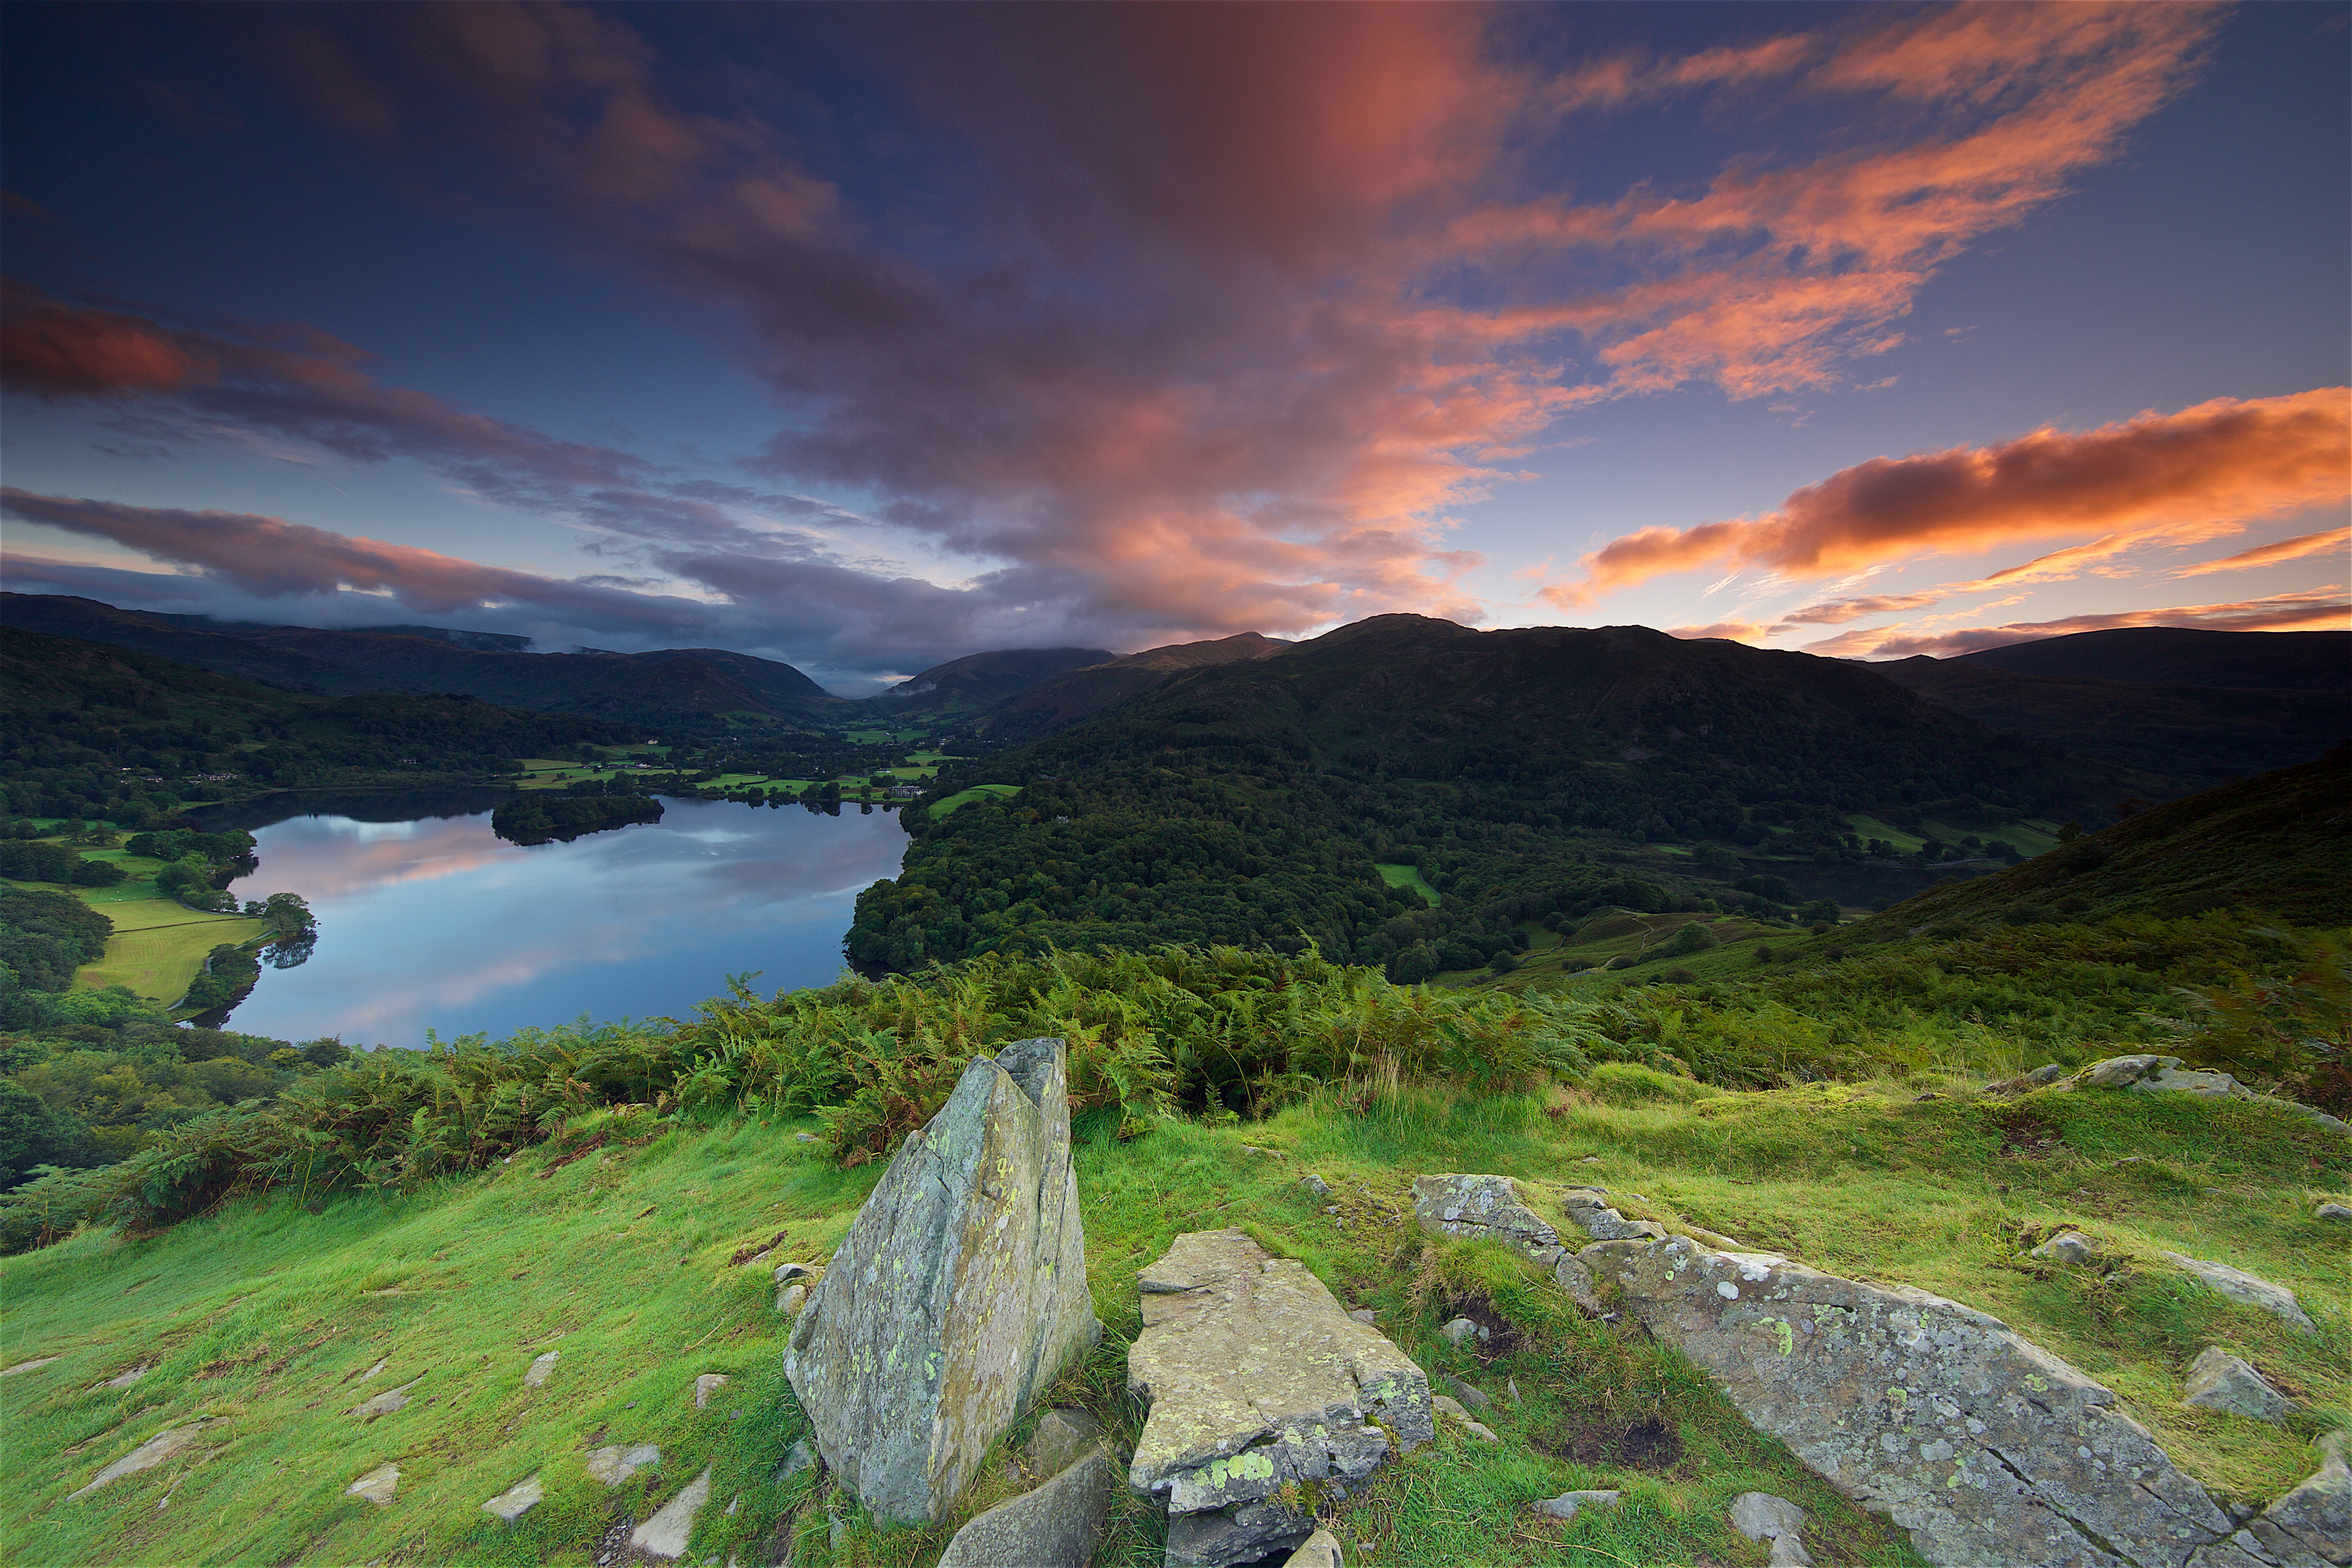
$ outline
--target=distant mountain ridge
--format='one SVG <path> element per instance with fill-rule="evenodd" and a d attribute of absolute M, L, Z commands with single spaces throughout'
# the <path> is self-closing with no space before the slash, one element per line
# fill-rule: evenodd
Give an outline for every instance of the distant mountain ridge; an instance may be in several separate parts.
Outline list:
<path fill-rule="evenodd" d="M 2174 627 L 2112 628 L 2006 645 L 1943 661 L 2026 675 L 2191 687 L 2337 692 L 2352 688 L 2352 631 L 2249 632 Z"/>
<path fill-rule="evenodd" d="M 1228 637 L 1160 647 L 1061 673 L 1006 700 L 982 720 L 982 731 L 1001 737 L 1035 734 L 1078 721 L 1153 688 L 1178 671 L 1272 657 L 1295 646 L 1292 642 L 1244 632 Z"/>
<path fill-rule="evenodd" d="M 867 700 L 892 713 L 975 713 L 1067 670 L 1116 658 L 1110 649 L 1067 647 L 1045 649 L 985 650 L 930 668 Z"/>

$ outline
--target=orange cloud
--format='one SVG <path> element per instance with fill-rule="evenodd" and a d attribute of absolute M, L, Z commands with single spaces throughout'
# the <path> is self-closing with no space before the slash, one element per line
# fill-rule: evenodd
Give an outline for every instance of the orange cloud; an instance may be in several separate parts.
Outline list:
<path fill-rule="evenodd" d="M 1836 625 L 1874 615 L 1896 613 L 1930 607 L 1946 596 L 1947 591 L 1941 589 L 1905 595 L 1870 595 L 1824 602 L 1783 614 L 1776 629 L 1806 625 Z"/>
<path fill-rule="evenodd" d="M 1562 608 L 1669 573 L 1706 567 L 1765 565 L 1784 573 L 1845 571 L 1926 553 L 1970 552 L 2074 532 L 2097 536 L 2064 552 L 2067 569 L 2162 540 L 2185 542 L 2346 500 L 2352 466 L 2352 391 L 2328 388 L 2267 400 L 2214 400 L 2169 416 L 2152 413 L 2080 435 L 2044 429 L 1998 446 L 1870 460 L 1791 494 L 1778 510 L 1763 520 L 1713 522 L 1685 530 L 1651 528 L 1621 537 L 1582 559 L 1585 580 L 1540 591 Z M 2039 561 L 1985 579 L 1988 584 L 2036 573 Z"/>
<path fill-rule="evenodd" d="M 1769 634 L 1773 627 L 1736 619 L 1703 626 L 1665 628 L 1668 636 L 1688 640 L 1720 639 L 1751 642 L 1759 640 Z"/>
<path fill-rule="evenodd" d="M 2342 554 L 2352 549 L 2352 526 L 2305 534 L 2259 546 L 2222 558 L 2178 568 L 2168 574 L 2175 577 L 2187 577 L 2256 567 L 2331 553 Z"/>
<path fill-rule="evenodd" d="M 2338 584 L 2317 589 L 2231 603 L 2084 615 L 2040 623 L 2021 623 L 1922 635 L 1896 626 L 1851 632 L 1809 646 L 1804 651 L 1826 657 L 1895 658 L 1922 655 L 1944 658 L 2010 643 L 2117 627 L 2169 626 L 2240 631 L 2352 630 L 2352 605 Z"/>
<path fill-rule="evenodd" d="M 210 370 L 202 358 L 170 334 L 141 318 L 117 312 L 70 307 L 11 280 L 0 285 L 0 378 L 12 390 L 45 396 L 96 396 L 167 391 L 209 376 Z"/>

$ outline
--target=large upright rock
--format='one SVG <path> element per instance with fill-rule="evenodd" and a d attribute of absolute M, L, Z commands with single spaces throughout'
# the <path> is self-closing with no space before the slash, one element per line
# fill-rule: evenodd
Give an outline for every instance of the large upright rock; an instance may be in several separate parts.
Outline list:
<path fill-rule="evenodd" d="M 1893 1517 L 1930 1563 L 1961 1568 L 2247 1568 L 2264 1562 L 2200 1485 L 2179 1470 L 2143 1428 L 2115 1408 L 2111 1392 L 1982 1312 L 1911 1288 L 1874 1286 L 1817 1272 L 1772 1255 L 1722 1252 L 1680 1237 L 1596 1243 L 1580 1255 L 1648 1327 L 1703 1367 L 1752 1426 L 1781 1439 L 1809 1465 L 1864 1507 Z"/>
<path fill-rule="evenodd" d="M 1023 1040 L 968 1065 L 946 1106 L 900 1149 L 796 1320 L 784 1357 L 785 1373 L 811 1417 L 819 1452 L 871 1511 L 900 1522 L 936 1522 L 965 1488 L 985 1454 L 1037 1394 L 1100 1336 L 1086 1282 L 1083 1232 L 1070 1154 L 1066 1049 L 1059 1039 Z"/>
<path fill-rule="evenodd" d="M 1313 1518 L 1288 1510 L 1276 1495 L 1286 1483 L 1360 1481 L 1387 1458 L 1392 1443 L 1408 1452 L 1434 1433 L 1427 1375 L 1376 1330 L 1348 1316 L 1320 1280 L 1297 1261 L 1271 1258 L 1240 1229 L 1185 1234 L 1139 1276 L 1143 1330 L 1129 1354 L 1129 1387 L 1152 1402 L 1129 1471 L 1133 1490 L 1165 1501 L 1170 1513 L 1166 1562 L 1171 1568 L 1248 1562 L 1304 1542 L 1314 1530 Z"/>

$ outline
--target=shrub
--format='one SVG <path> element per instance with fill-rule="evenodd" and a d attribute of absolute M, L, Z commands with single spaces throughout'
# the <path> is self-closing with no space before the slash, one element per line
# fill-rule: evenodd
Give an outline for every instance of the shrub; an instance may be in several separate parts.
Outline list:
<path fill-rule="evenodd" d="M 1713 949 L 1720 945 L 1719 940 L 1708 927 L 1698 921 L 1690 921 L 1674 932 L 1657 951 L 1659 956 L 1681 956 Z"/>

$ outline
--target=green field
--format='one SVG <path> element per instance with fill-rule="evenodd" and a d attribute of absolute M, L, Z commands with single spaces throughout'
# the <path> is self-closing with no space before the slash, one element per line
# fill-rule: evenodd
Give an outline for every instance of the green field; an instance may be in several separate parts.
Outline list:
<path fill-rule="evenodd" d="M 1425 880 L 1418 868 L 1402 864 L 1376 864 L 1374 868 L 1387 886 L 1393 888 L 1410 888 L 1417 893 L 1428 906 L 1434 908 L 1440 904 L 1441 897 Z"/>
<path fill-rule="evenodd" d="M 2055 825 L 2037 822 L 2012 823 L 1992 827 L 1965 828 L 1953 826 L 1932 820 L 1923 820 L 1920 831 L 1906 830 L 1863 814 L 1849 814 L 1846 819 L 1862 839 L 1882 838 L 1905 855 L 1916 853 L 1930 835 L 1948 847 L 1972 834 L 1988 844 L 2007 842 L 2027 858 L 2039 855 L 2056 846 Z"/>
<path fill-rule="evenodd" d="M 1008 797 L 1021 794 L 1021 786 L 998 784 L 982 784 L 957 793 L 933 804 L 929 808 L 930 815 L 935 817 L 949 815 L 966 803 L 986 796 Z"/>
<path fill-rule="evenodd" d="M 2231 1500 L 2267 1500 L 2313 1468 L 2308 1438 L 2352 1414 L 2352 1342 L 2339 1241 L 2307 1216 L 2326 1133 L 2273 1110 L 2173 1097 L 2042 1093 L 2014 1106 L 1864 1083 L 1734 1095 L 1622 1064 L 1539 1096 L 1482 1099 L 1407 1089 L 1341 1105 L 1333 1092 L 1248 1128 L 1162 1120 L 1132 1143 L 1082 1142 L 1077 1162 L 1090 1286 L 1107 1340 L 1052 1395 L 1088 1406 L 1130 1445 L 1145 1411 L 1124 1389 L 1123 1352 L 1139 1330 L 1135 1274 L 1181 1231 L 1240 1223 L 1276 1253 L 1297 1258 L 1427 1369 L 1526 1395 L 1485 1417 L 1505 1441 L 1487 1447 L 1454 1429 L 1338 1508 L 1336 1528 L 1397 1568 L 1755 1561 L 1724 1521 L 1732 1497 L 1757 1489 L 1800 1501 L 1822 1560 L 1916 1567 L 1908 1543 L 1745 1425 L 1693 1368 L 1639 1331 L 1583 1320 L 1532 1266 L 1490 1244 L 1429 1241 L 1412 1224 L 1410 1181 L 1425 1170 L 1515 1173 L 1550 1206 L 1561 1172 L 1608 1184 L 1629 1215 L 1718 1231 L 1835 1272 L 1913 1284 L 1987 1310 L 2107 1384 L 2185 1468 Z M 776 1462 L 805 1425 L 777 1366 L 786 1321 L 772 1310 L 771 1264 L 826 1258 L 882 1167 L 839 1172 L 787 1121 L 658 1120 L 644 1107 L 577 1120 L 561 1144 L 415 1194 L 341 1198 L 306 1214 L 299 1192 L 236 1203 L 146 1240 L 100 1230 L 0 1264 L 6 1360 L 61 1359 L 2 1384 L 12 1436 L 0 1465 L 0 1517 L 41 1524 L 12 1531 L 11 1561 L 29 1565 L 409 1562 L 588 1565 L 614 1518 L 646 1515 L 708 1465 L 714 1480 L 688 1558 L 765 1562 L 782 1518 L 803 1566 L 929 1563 L 961 1520 L 1003 1494 L 994 1468 L 943 1526 L 885 1532 L 807 1472 L 779 1485 Z M 2204 1343 L 2228 1344 L 2305 1394 L 2305 1410 L 2280 1427 L 2186 1408 L 2177 1397 L 2180 1370 Z M 2239 1263 L 2295 1289 L 2322 1329 L 2314 1339 L 2187 1282 L 2158 1258 L 2166 1249 Z M 156 1431 L 202 1415 L 218 1423 L 194 1448 L 85 1500 L 65 1495 Z M 1538 1497 L 1597 1486 L 1624 1489 L 1628 1504 L 1568 1527 L 1499 1529 Z M 1489 1365 L 1437 1338 L 1440 1324 L 1474 1304 L 1499 1312 L 1524 1337 Z M 2063 1225 L 2095 1228 L 2115 1263 L 2104 1275 L 2033 1266 L 2023 1249 Z M 1671 1431 L 1676 1454 L 1664 1463 L 1558 1458 L 1645 1418 Z M 1122 1492 L 1102 1564 L 1157 1565 L 1160 1524 Z M 588 1446 L 657 1443 L 660 1464 L 609 1494 L 583 1472 Z M 537 1471 L 548 1500 L 510 1531 L 480 1512 L 480 1502 Z M 343 1489 L 386 1460 L 402 1470 L 394 1506 L 371 1508 Z M 366 1397 L 414 1383 L 408 1407 L 369 1423 L 343 1414 Z M 532 1357 L 561 1354 L 543 1388 L 521 1387 Z M 731 1379 L 701 1411 L 691 1385 L 705 1372 Z M 2047 1141 L 2021 1158 L 2005 1130 L 2025 1124 Z M 1339 1189 L 1328 1205 L 1298 1188 L 1307 1170 Z M 125 1390 L 102 1381 L 142 1363 L 151 1370 Z M 847 1527 L 837 1550 L 827 1541 L 828 1507 Z"/>

